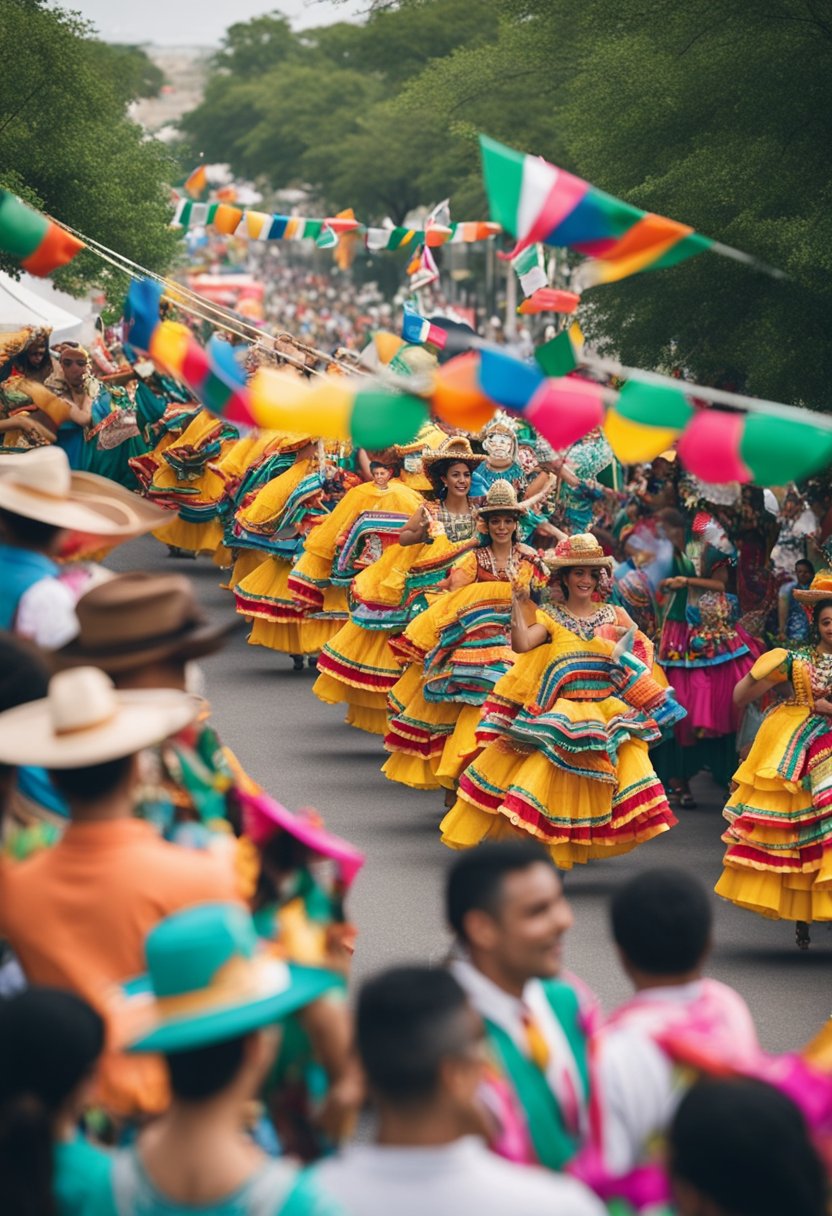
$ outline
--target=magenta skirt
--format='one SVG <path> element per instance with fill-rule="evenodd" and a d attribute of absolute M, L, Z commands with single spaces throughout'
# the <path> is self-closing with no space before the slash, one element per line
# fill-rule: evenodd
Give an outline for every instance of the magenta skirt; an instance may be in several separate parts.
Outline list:
<path fill-rule="evenodd" d="M 687 717 L 676 726 L 676 738 L 682 746 L 689 746 L 704 734 L 711 737 L 729 734 L 737 731 L 739 715 L 733 704 L 733 692 L 736 685 L 750 670 L 763 648 L 759 642 L 737 625 L 735 645 L 739 648 L 745 646 L 749 650 L 720 662 L 695 665 L 689 660 L 685 666 L 662 664 L 666 677 L 675 690 L 676 700 L 687 710 Z M 662 652 L 674 651 L 685 654 L 690 630 L 685 622 L 665 622 L 662 639 Z"/>

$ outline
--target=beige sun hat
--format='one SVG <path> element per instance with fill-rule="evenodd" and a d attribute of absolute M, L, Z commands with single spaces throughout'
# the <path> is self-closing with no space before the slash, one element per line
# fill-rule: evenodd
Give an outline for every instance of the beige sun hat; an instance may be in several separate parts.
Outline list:
<path fill-rule="evenodd" d="M 22 453 L 0 456 L 0 509 L 77 533 L 109 539 L 126 540 L 156 528 L 168 521 L 170 513 L 147 502 L 123 487 L 97 474 L 72 472 L 65 451 L 55 446 L 49 446 Z"/>
<path fill-rule="evenodd" d="M 519 503 L 513 485 L 505 479 L 497 479 L 488 490 L 485 501 L 477 513 L 482 519 L 494 514 L 509 514 L 519 517 L 526 513 L 526 509 Z"/>
<path fill-rule="evenodd" d="M 422 462 L 427 472 L 438 463 L 443 461 L 450 463 L 466 463 L 472 470 L 484 461 L 485 456 L 473 452 L 469 439 L 464 436 L 449 436 L 433 450 L 424 450 L 422 457 Z"/>
<path fill-rule="evenodd" d="M 106 673 L 94 667 L 78 667 L 57 673 L 50 681 L 47 698 L 15 707 L 0 715 L 0 763 L 17 766 L 28 765 L 54 769 L 73 769 L 102 763 L 131 755 L 180 731 L 196 717 L 201 708 L 198 699 L 176 689 L 117 691 Z"/>
<path fill-rule="evenodd" d="M 543 559 L 548 568 L 554 570 L 569 567 L 594 567 L 612 570 L 613 558 L 605 554 L 595 536 L 589 533 L 581 533 L 566 537 L 557 544 L 554 549 L 545 554 Z"/>

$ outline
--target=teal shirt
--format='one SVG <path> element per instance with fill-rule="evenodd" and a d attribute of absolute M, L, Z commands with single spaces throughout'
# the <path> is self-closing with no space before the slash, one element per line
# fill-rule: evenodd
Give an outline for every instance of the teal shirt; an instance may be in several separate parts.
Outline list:
<path fill-rule="evenodd" d="M 53 1161 L 54 1168 L 53 1189 L 59 1216 L 117 1216 L 112 1197 L 110 1183 L 112 1156 L 109 1152 L 92 1144 L 79 1134 L 73 1141 L 58 1143 L 55 1147 Z"/>
<path fill-rule="evenodd" d="M 241 1187 L 219 1202 L 200 1206 L 179 1204 L 160 1194 L 146 1173 L 134 1147 L 120 1151 L 111 1158 L 110 1177 L 101 1181 L 96 1201 L 112 1206 L 89 1207 L 90 1216 L 342 1216 L 341 1206 L 323 1196 L 312 1174 L 300 1172 L 296 1166 L 285 1160 L 267 1159 L 263 1166 Z"/>

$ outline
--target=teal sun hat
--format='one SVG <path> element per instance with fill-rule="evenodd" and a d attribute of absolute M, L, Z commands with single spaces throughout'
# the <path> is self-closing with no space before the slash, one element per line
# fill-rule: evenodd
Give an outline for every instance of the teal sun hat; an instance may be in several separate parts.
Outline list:
<path fill-rule="evenodd" d="M 275 1023 L 317 999 L 334 985 L 332 974 L 326 971 L 287 963 L 264 952 L 247 909 L 232 903 L 209 903 L 192 906 L 159 922 L 148 934 L 145 945 L 148 973 L 124 985 L 119 1020 L 125 1032 L 121 1036 L 127 1051 L 173 1053 L 189 1050 L 238 1037 Z"/>

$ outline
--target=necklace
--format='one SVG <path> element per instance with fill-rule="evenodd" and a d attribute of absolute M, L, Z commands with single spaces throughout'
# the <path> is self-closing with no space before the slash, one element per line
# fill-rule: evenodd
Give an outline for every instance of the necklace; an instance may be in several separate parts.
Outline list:
<path fill-rule="evenodd" d="M 496 578 L 500 578 L 509 581 L 517 574 L 518 564 L 515 559 L 516 546 L 512 546 L 504 565 L 500 566 L 491 546 L 487 545 L 477 550 L 477 559 L 481 567 L 493 574 Z"/>
<path fill-rule="evenodd" d="M 574 634 L 585 640 L 590 640 L 600 626 L 615 622 L 615 611 L 609 604 L 601 604 L 589 617 L 578 617 L 564 605 L 556 604 L 548 604 L 543 609 L 552 619 Z"/>

